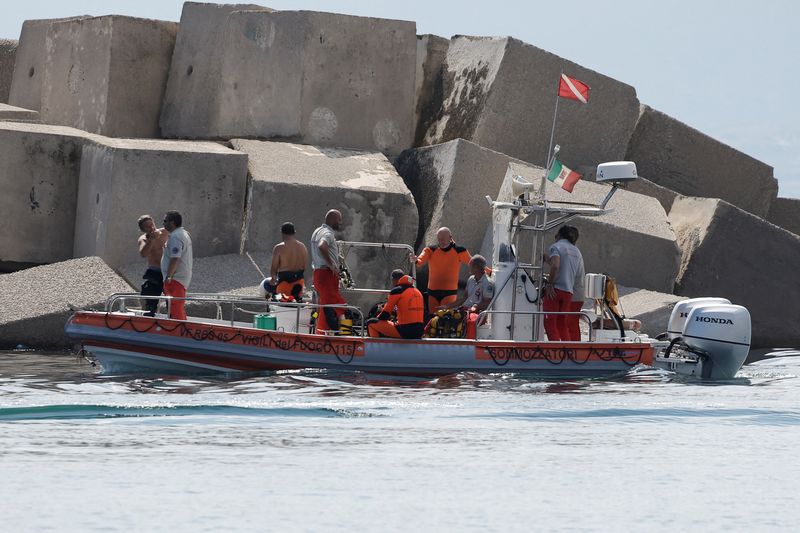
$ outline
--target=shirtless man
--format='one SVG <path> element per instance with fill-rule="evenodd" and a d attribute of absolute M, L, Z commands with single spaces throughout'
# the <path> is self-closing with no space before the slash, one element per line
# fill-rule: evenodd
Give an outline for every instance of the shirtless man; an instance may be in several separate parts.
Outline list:
<path fill-rule="evenodd" d="M 297 301 L 302 301 L 302 295 L 304 288 L 304 271 L 308 261 L 308 252 L 306 246 L 295 238 L 295 229 L 293 223 L 287 221 L 280 227 L 283 241 L 273 248 L 271 265 L 270 270 L 271 282 L 277 293 L 287 296 L 291 296 Z"/>
<path fill-rule="evenodd" d="M 147 269 L 143 277 L 144 281 L 141 287 L 141 296 L 161 296 L 163 289 L 163 280 L 160 266 L 163 250 L 169 236 L 168 232 L 163 228 L 157 228 L 151 215 L 141 215 L 138 220 L 138 228 L 144 233 L 138 239 L 138 248 L 140 256 L 147 260 Z M 145 302 L 146 316 L 154 316 L 158 305 L 158 299 L 147 299 Z"/>

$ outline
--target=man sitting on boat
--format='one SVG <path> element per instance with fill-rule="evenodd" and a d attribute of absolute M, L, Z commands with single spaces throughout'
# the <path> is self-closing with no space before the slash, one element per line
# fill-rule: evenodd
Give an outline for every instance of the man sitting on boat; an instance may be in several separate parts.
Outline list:
<path fill-rule="evenodd" d="M 295 228 L 292 222 L 286 222 L 281 225 L 282 242 L 276 245 L 273 249 L 270 273 L 270 283 L 272 290 L 267 292 L 276 293 L 285 297 L 290 297 L 297 302 L 302 301 L 302 295 L 304 288 L 304 270 L 308 261 L 308 252 L 304 244 L 295 239 Z"/>
<path fill-rule="evenodd" d="M 469 266 L 471 275 L 467 282 L 465 295 L 459 300 L 451 304 L 440 306 L 439 309 L 453 309 L 461 307 L 468 313 L 467 317 L 466 334 L 466 338 L 476 338 L 477 329 L 477 320 L 480 312 L 488 308 L 494 295 L 494 284 L 489 278 L 486 272 L 486 259 L 482 256 L 476 253 L 469 262 Z"/>
<path fill-rule="evenodd" d="M 414 281 L 412 277 L 397 269 L 390 274 L 394 285 L 387 301 L 377 319 L 371 319 L 368 323 L 368 332 L 371 337 L 383 337 L 413 339 L 420 339 L 423 335 L 424 321 L 424 304 L 421 292 L 413 285 Z M 390 321 L 392 312 L 396 312 L 396 321 Z"/>
<path fill-rule="evenodd" d="M 429 263 L 429 274 L 427 287 L 428 301 L 428 311 L 432 313 L 441 306 L 453 303 L 457 299 L 460 264 L 468 265 L 471 257 L 469 251 L 465 248 L 457 245 L 454 241 L 450 229 L 442 226 L 437 232 L 437 243 L 425 247 L 419 256 L 410 253 L 410 259 L 419 268 Z"/>

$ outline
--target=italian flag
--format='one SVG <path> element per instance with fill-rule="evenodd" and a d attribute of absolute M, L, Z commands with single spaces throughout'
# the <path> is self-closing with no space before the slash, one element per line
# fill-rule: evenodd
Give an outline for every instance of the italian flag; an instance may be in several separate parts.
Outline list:
<path fill-rule="evenodd" d="M 560 161 L 555 160 L 551 169 L 547 176 L 547 179 L 568 192 L 572 192 L 575 185 L 583 176 L 565 166 Z"/>

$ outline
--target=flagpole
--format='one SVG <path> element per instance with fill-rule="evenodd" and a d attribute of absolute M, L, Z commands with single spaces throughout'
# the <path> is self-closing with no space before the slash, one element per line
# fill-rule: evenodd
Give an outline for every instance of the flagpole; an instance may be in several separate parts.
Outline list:
<path fill-rule="evenodd" d="M 550 139 L 546 159 L 546 172 L 542 178 L 539 192 L 540 196 L 544 201 L 545 198 L 545 193 L 546 179 L 553 162 L 551 153 L 552 154 L 554 139 L 554 135 L 556 124 L 560 97 L 557 89 L 556 94 L 556 98 L 553 121 L 552 123 Z M 564 72 L 562 70 L 559 76 L 559 88 L 561 81 Z"/>

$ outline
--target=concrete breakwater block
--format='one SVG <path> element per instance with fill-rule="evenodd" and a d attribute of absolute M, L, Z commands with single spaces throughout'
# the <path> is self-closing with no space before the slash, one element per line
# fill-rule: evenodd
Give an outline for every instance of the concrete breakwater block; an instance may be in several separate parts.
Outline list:
<path fill-rule="evenodd" d="M 325 213 L 330 209 L 338 209 L 343 213 L 344 225 L 339 238 L 348 241 L 413 244 L 417 234 L 418 214 L 412 195 L 387 158 L 380 153 L 324 148 L 284 143 L 233 139 L 231 145 L 249 156 L 249 188 L 243 244 L 245 250 L 270 250 L 281 240 L 280 224 L 291 220 L 295 225 L 297 238 L 308 246 L 313 230 L 324 222 Z M 358 287 L 385 287 L 392 268 L 408 268 L 407 253 L 375 248 L 365 252 L 353 251 L 346 257 Z M 309 266 L 307 283 L 311 275 Z"/>
<path fill-rule="evenodd" d="M 39 113 L 36 111 L 17 107 L 6 104 L 0 103 L 0 120 L 7 121 L 34 122 L 39 122 Z"/>
<path fill-rule="evenodd" d="M 209 44 L 202 42 L 207 37 L 188 24 L 181 27 L 181 48 L 176 51 L 173 67 L 176 76 L 190 76 L 168 91 L 161 123 L 166 137 L 224 138 L 242 137 L 280 138 L 321 146 L 342 146 L 380 151 L 393 155 L 412 145 L 416 58 L 416 26 L 410 22 L 303 11 L 251 11 L 231 12 L 219 30 L 214 31 Z M 198 77 L 198 86 L 193 86 L 194 71 L 203 69 L 203 61 L 192 64 L 191 50 L 206 50 L 210 46 L 221 46 L 207 55 L 213 59 L 221 56 L 220 73 L 214 83 L 206 83 L 206 77 Z M 204 117 L 187 118 L 183 109 L 197 109 L 208 105 Z M 196 95 L 200 103 L 188 102 Z"/>
<path fill-rule="evenodd" d="M 20 344 L 37 348 L 62 348 L 70 344 L 64 333 L 65 322 L 72 312 L 71 308 L 103 309 L 107 297 L 116 292 L 131 292 L 131 287 L 98 257 L 87 257 L 28 269 L 0 276 L 0 347 L 7 348 Z"/>
<path fill-rule="evenodd" d="M 669 216 L 683 254 L 680 271 L 676 283 L 675 293 L 691 297 L 715 296 L 728 298 L 734 303 L 747 307 L 751 315 L 753 331 L 752 340 L 754 347 L 795 346 L 800 339 L 797 323 L 798 314 L 797 303 L 800 299 L 800 286 L 797 282 L 797 267 L 800 263 L 800 236 L 787 231 L 722 200 L 684 197 L 676 200 Z"/>
<path fill-rule="evenodd" d="M 657 199 L 668 215 L 675 199 L 679 194 L 665 187 L 639 176 L 638 180 L 625 184 L 625 189 L 632 192 Z"/>
<path fill-rule="evenodd" d="M 629 143 L 625 159 L 635 161 L 639 173 L 654 182 L 683 195 L 722 199 L 744 210 L 765 218 L 772 202 L 776 198 L 778 186 L 771 167 L 708 136 L 697 130 L 647 106 L 643 106 L 641 114 Z"/>
<path fill-rule="evenodd" d="M 424 144 L 442 143 L 460 137 L 497 151 L 545 167 L 558 86 L 561 71 L 586 83 L 592 88 L 588 105 L 565 99 L 559 100 L 559 112 L 555 140 L 563 147 L 559 158 L 572 169 L 580 165 L 595 166 L 599 163 L 622 159 L 639 113 L 639 103 L 633 87 L 583 67 L 546 51 L 512 38 L 457 36 L 451 40 L 445 61 L 441 101 L 435 117 L 424 138 Z"/>
<path fill-rule="evenodd" d="M 24 263 L 46 263 L 66 260 L 72 257 L 78 187 L 82 149 L 94 137 L 82 131 L 65 127 L 0 121 L 0 191 L 0 210 L 3 214 L 3 223 L 0 229 L 0 260 Z"/>
<path fill-rule="evenodd" d="M 182 214 L 183 224 L 192 237 L 194 257 L 201 257 L 239 251 L 247 175 L 247 156 L 216 143 L 206 142 L 101 138 L 83 149 L 75 228 L 74 256 L 100 256 L 114 268 L 139 260 L 137 240 L 140 234 L 137 225 L 137 218 L 144 213 L 151 214 L 159 227 L 166 210 L 177 210 Z"/>
<path fill-rule="evenodd" d="M 69 17 L 71 18 L 27 20 L 23 23 L 17 50 L 13 76 L 10 89 L 8 103 L 15 106 L 40 112 L 41 107 L 42 87 L 44 76 L 45 66 L 48 60 L 48 53 L 46 47 L 46 39 L 48 30 L 53 24 L 64 21 L 88 18 L 87 16 Z"/>
<path fill-rule="evenodd" d="M 792 198 L 776 198 L 772 203 L 767 218 L 768 221 L 797 235 L 800 235 L 800 199 Z"/>
<path fill-rule="evenodd" d="M 211 137 L 209 129 L 215 120 L 219 105 L 222 61 L 225 54 L 224 43 L 226 19 L 232 12 L 245 10 L 252 11 L 273 11 L 268 8 L 247 4 L 215 4 L 184 2 L 168 78 L 160 120 L 162 131 L 165 137 L 204 138 Z"/>
<path fill-rule="evenodd" d="M 566 223 L 579 228 L 580 236 L 577 245 L 583 255 L 586 272 L 607 273 L 616 279 L 619 284 L 638 287 L 658 292 L 671 293 L 680 263 L 681 255 L 664 209 L 657 199 L 619 189 L 606 207 L 611 211 L 599 217 L 578 217 Z M 576 185 L 572 194 L 547 181 L 546 196 L 549 201 L 558 201 L 597 204 L 603 200 L 610 189 L 609 185 L 581 181 Z M 545 169 L 511 162 L 507 172 L 539 185 Z M 519 252 L 520 259 L 525 262 L 532 262 L 532 243 L 527 237 Z M 545 236 L 546 244 L 553 242 L 557 228 Z M 485 253 L 491 254 L 490 242 L 485 241 L 483 249 Z M 513 201 L 510 195 L 498 195 L 500 201 Z"/>
<path fill-rule="evenodd" d="M 436 233 L 439 227 L 446 226 L 451 229 L 458 244 L 467 247 L 472 254 L 480 252 L 486 227 L 491 222 L 492 212 L 485 200 L 485 196 L 495 197 L 504 179 L 508 165 L 512 161 L 521 162 L 510 157 L 462 139 L 458 139 L 437 145 L 412 149 L 403 152 L 395 162 L 395 166 L 414 196 L 419 213 L 419 229 L 415 243 L 419 250 L 426 245 L 436 243 Z"/>
<path fill-rule="evenodd" d="M 442 97 L 444 66 L 449 44 L 449 39 L 430 34 L 417 36 L 417 60 L 415 90 L 414 123 L 415 127 L 414 146 L 423 145 L 425 134 L 434 118 Z"/>
<path fill-rule="evenodd" d="M 672 310 L 677 302 L 686 299 L 686 297 L 635 288 L 618 286 L 621 310 L 626 318 L 640 320 L 642 324 L 641 332 L 654 337 L 666 331 Z"/>
<path fill-rule="evenodd" d="M 177 31 L 177 23 L 120 16 L 104 16 L 63 21 L 50 24 L 45 39 L 46 56 L 42 86 L 41 116 L 44 122 L 72 126 L 95 133 L 117 137 L 160 137 L 158 120 Z"/>
<path fill-rule="evenodd" d="M 0 103 L 6 103 L 8 101 L 13 74 L 16 53 L 18 46 L 18 41 L 9 39 L 0 39 Z"/>

